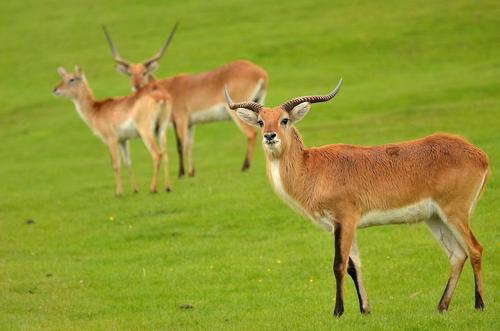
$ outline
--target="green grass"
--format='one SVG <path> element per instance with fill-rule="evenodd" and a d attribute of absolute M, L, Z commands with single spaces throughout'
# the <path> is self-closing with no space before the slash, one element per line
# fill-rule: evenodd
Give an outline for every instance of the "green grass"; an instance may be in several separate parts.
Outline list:
<path fill-rule="evenodd" d="M 500 326 L 500 178 L 500 6 L 497 1 L 262 1 L 247 3 L 224 0 L 151 1 L 123 3 L 119 1 L 30 1 L 1 1 L 0 8 L 0 129 L 2 137 L 0 171 L 0 329 L 5 330 L 142 330 L 227 329 L 238 330 L 277 329 L 402 329 L 499 330 Z M 470 264 L 466 265 L 448 313 L 440 315 L 435 309 L 448 277 L 448 262 L 424 225 L 379 227 L 358 232 L 366 285 L 373 311 L 370 317 L 360 317 L 353 282 L 346 282 L 346 314 L 340 319 L 333 318 L 334 284 L 332 273 L 333 239 L 279 201 L 266 181 L 262 151 L 258 146 L 250 173 L 239 173 L 246 141 L 231 122 L 197 126 L 194 151 L 197 177 L 174 181 L 172 194 L 147 194 L 152 162 L 140 141 L 132 143 L 134 166 L 142 191 L 133 196 L 128 189 L 120 200 L 113 197 L 113 177 L 106 148 L 89 132 L 68 101 L 52 98 L 50 91 L 58 81 L 55 67 L 81 65 L 97 97 L 129 93 L 128 80 L 116 73 L 99 24 L 106 22 L 123 57 L 138 61 L 155 53 L 176 20 L 182 23 L 157 75 L 207 70 L 237 58 L 247 58 L 263 66 L 271 75 L 267 103 L 272 106 L 297 95 L 326 92 L 343 76 L 344 88 L 332 103 L 316 105 L 299 127 L 307 146 L 339 142 L 369 145 L 412 139 L 441 130 L 461 134 L 486 151 L 491 159 L 491 178 L 471 224 L 485 251 L 483 260 L 486 310 L 481 314 L 473 310 L 473 279 Z M 170 131 L 171 173 L 177 173 L 173 136 Z M 195 309 L 181 310 L 181 304 L 192 304 Z"/>

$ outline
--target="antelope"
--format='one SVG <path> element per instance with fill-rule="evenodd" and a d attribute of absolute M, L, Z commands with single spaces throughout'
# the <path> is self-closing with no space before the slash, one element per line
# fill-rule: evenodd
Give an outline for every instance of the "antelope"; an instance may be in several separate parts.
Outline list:
<path fill-rule="evenodd" d="M 239 128 L 247 138 L 247 148 L 244 161 L 241 170 L 245 171 L 249 169 L 254 149 L 257 133 L 255 129 L 237 118 L 234 113 L 227 110 L 223 93 L 223 87 L 225 83 L 236 91 L 233 97 L 243 100 L 249 99 L 263 104 L 265 97 L 268 81 L 267 73 L 260 67 L 246 60 L 238 60 L 207 72 L 194 74 L 180 74 L 156 81 L 172 95 L 172 121 L 177 141 L 177 149 L 179 157 L 179 177 L 183 177 L 185 173 L 184 166 L 184 155 L 187 154 L 189 176 L 194 176 L 195 172 L 192 152 L 195 124 L 228 120 L 232 118 Z M 131 63 L 120 56 L 107 30 L 103 25 L 103 29 L 118 71 L 129 76 L 132 89 L 135 90 L 156 79 L 152 73 L 159 67 L 159 61 L 167 49 L 177 28 L 178 24 L 176 24 L 158 53 L 141 63 Z"/>
<path fill-rule="evenodd" d="M 153 160 L 153 175 L 150 189 L 154 194 L 157 190 L 158 172 L 162 158 L 164 163 L 165 189 L 169 192 L 171 187 L 168 169 L 168 157 L 166 151 L 166 128 L 168 124 L 171 110 L 171 99 L 168 93 L 155 84 L 148 84 L 129 96 L 110 98 L 103 100 L 96 100 L 88 84 L 84 74 L 79 67 L 75 67 L 75 72 L 68 73 L 64 68 L 60 67 L 56 70 L 63 80 L 53 89 L 53 95 L 67 97 L 72 100 L 77 112 L 93 133 L 99 137 L 108 147 L 112 162 L 115 178 L 115 192 L 117 196 L 122 195 L 122 188 L 120 172 L 119 148 L 125 165 L 127 169 L 133 192 L 138 192 L 137 184 L 132 171 L 128 140 L 140 136 L 150 153 Z M 160 144 L 159 148 L 155 141 L 154 135 L 157 134 Z"/>
<path fill-rule="evenodd" d="M 333 314 L 339 318 L 344 312 L 343 297 L 344 277 L 346 270 L 353 280 L 357 291 L 361 313 L 366 314 L 371 312 L 362 278 L 360 257 L 355 238 L 356 229 L 378 225 L 411 223 L 424 221 L 448 257 L 451 268 L 449 279 L 438 306 L 440 313 L 447 310 L 465 261 L 470 256 L 475 282 L 475 309 L 484 309 L 481 266 L 482 248 L 470 228 L 469 221 L 475 206 L 485 186 L 488 174 L 488 157 L 483 151 L 457 136 L 446 134 L 435 134 L 416 140 L 379 146 L 367 147 L 343 144 L 333 144 L 320 147 L 306 148 L 300 135 L 294 125 L 308 113 L 312 103 L 325 102 L 332 99 L 339 91 L 342 81 L 327 95 L 298 97 L 285 102 L 275 108 L 267 108 L 256 102 L 233 103 L 226 87 L 225 94 L 229 108 L 236 111 L 237 116 L 248 124 L 259 128 L 262 132 L 268 178 L 278 196 L 288 204 L 332 232 L 335 240 L 335 254 L 333 266 L 336 283 L 336 301 Z"/>

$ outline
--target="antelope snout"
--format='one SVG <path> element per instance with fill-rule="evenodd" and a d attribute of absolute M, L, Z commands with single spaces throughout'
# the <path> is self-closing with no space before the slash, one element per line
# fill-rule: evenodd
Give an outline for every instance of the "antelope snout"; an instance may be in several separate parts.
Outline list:
<path fill-rule="evenodd" d="M 263 134 L 264 138 L 264 142 L 267 144 L 274 144 L 276 141 L 276 136 L 277 136 L 275 132 L 268 132 Z"/>
<path fill-rule="evenodd" d="M 52 90 L 52 94 L 57 96 L 58 94 L 59 96 L 59 92 L 58 87 L 56 87 Z"/>

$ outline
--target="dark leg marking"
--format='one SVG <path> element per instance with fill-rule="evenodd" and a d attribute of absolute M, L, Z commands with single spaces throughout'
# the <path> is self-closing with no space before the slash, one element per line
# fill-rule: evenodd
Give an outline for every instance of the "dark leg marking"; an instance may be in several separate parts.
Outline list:
<path fill-rule="evenodd" d="M 480 293 L 476 281 L 475 288 L 475 309 L 480 310 L 484 310 L 484 306 L 485 307 L 483 299 Z"/>
<path fill-rule="evenodd" d="M 344 311 L 343 298 L 342 288 L 343 278 L 342 264 L 341 247 L 341 226 L 337 223 L 334 230 L 335 244 L 335 248 L 334 267 L 333 267 L 336 280 L 336 301 L 334 311 L 334 315 L 338 317 L 342 315 Z"/>
<path fill-rule="evenodd" d="M 358 277 L 356 268 L 354 263 L 352 259 L 350 258 L 349 257 L 348 269 L 347 267 L 347 272 L 353 280 L 354 282 L 358 298 L 360 307 L 360 312 L 364 314 L 370 312 L 365 311 L 362 300 L 363 300 L 360 293 Z"/>
<path fill-rule="evenodd" d="M 250 165 L 250 163 L 247 156 L 246 158 L 245 156 L 245 159 L 243 165 L 241 169 L 241 171 L 245 171 L 249 169 Z"/>
<path fill-rule="evenodd" d="M 449 306 L 450 300 L 447 296 L 447 294 L 449 287 L 450 283 L 450 279 L 449 279 L 446 286 L 441 299 L 438 305 L 438 311 L 441 313 L 447 311 Z"/>
<path fill-rule="evenodd" d="M 184 176 L 185 174 L 184 165 L 183 148 L 182 146 L 180 137 L 177 130 L 177 126 L 175 122 L 176 121 L 172 121 L 173 124 L 175 135 L 179 160 L 179 170 L 178 177 L 180 178 Z"/>

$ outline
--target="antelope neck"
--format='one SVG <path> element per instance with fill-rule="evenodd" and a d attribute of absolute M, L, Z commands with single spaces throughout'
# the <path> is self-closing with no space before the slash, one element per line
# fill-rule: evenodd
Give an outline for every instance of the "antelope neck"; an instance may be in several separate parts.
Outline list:
<path fill-rule="evenodd" d="M 286 202 L 295 208 L 299 208 L 302 203 L 299 199 L 300 196 L 305 196 L 302 193 L 307 190 L 307 183 L 303 177 L 305 165 L 304 153 L 305 151 L 302 140 L 296 129 L 292 127 L 292 133 L 291 140 L 287 147 L 287 150 L 282 151 L 282 154 L 278 157 L 266 154 L 268 173 L 269 178 L 277 194 Z"/>
<path fill-rule="evenodd" d="M 73 99 L 76 109 L 81 118 L 89 125 L 91 125 L 90 120 L 91 122 L 93 118 L 94 112 L 93 104 L 95 103 L 95 99 L 93 95 L 92 91 L 86 83 L 85 86 L 77 97 Z"/>

